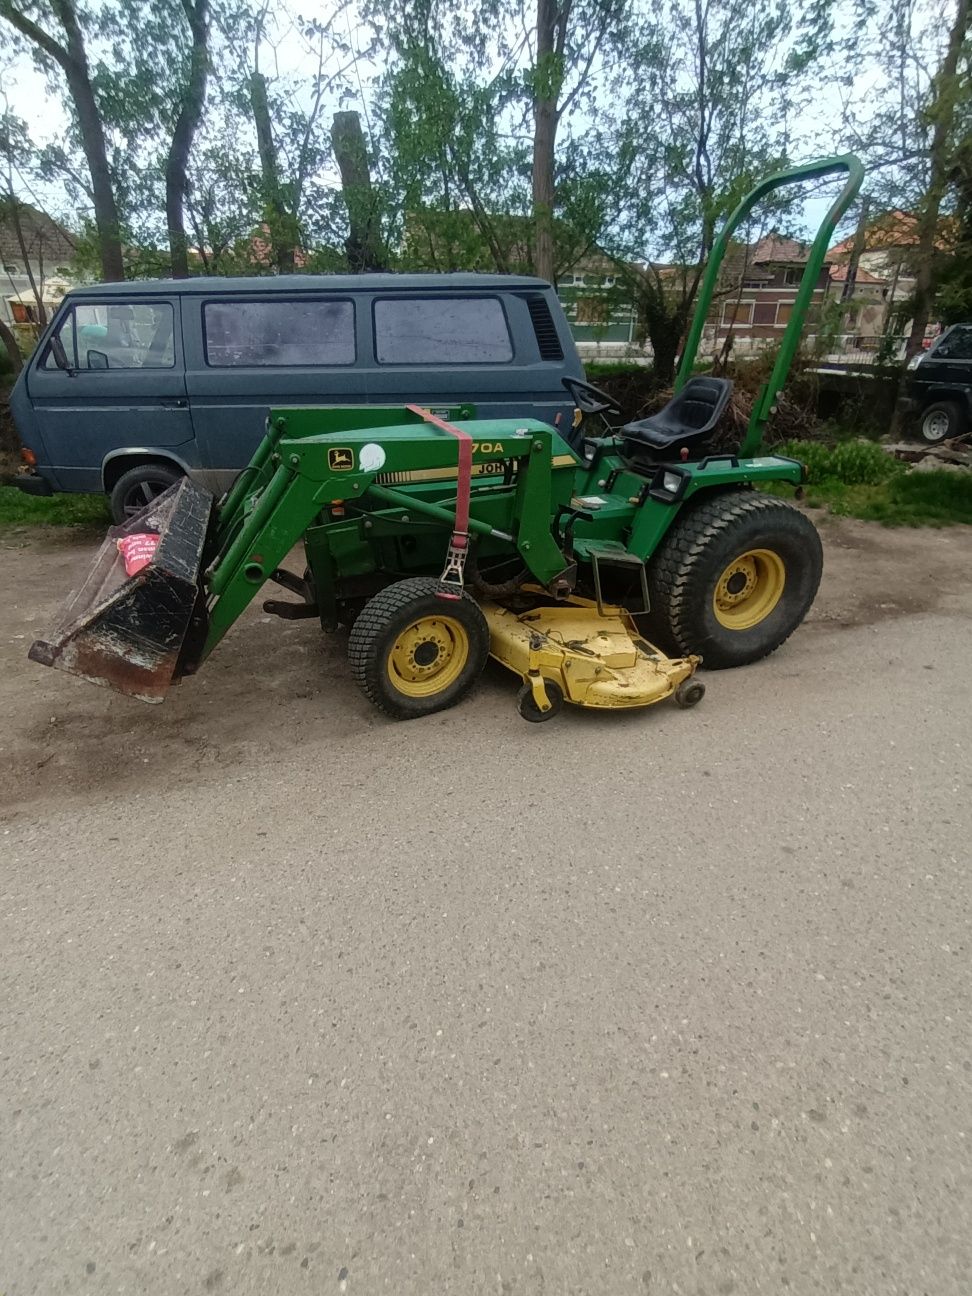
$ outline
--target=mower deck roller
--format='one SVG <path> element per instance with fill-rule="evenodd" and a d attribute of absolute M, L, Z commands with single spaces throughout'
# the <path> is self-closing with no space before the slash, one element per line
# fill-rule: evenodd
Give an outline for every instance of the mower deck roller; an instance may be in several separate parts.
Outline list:
<path fill-rule="evenodd" d="M 147 702 L 161 702 L 178 669 L 180 655 L 200 597 L 199 572 L 214 502 L 211 495 L 188 479 L 181 480 L 121 526 L 111 527 L 84 585 L 75 593 L 48 639 L 35 641 L 29 651 L 29 658 L 44 665 L 53 666 Z M 131 577 L 126 574 L 125 561 L 116 543 L 127 535 L 157 533 L 160 541 L 148 565 Z"/>

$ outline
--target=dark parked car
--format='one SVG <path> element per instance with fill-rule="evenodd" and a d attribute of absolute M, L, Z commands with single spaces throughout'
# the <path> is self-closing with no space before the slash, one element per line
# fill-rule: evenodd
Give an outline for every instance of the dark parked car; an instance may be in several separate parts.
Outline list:
<path fill-rule="evenodd" d="M 962 434 L 972 426 L 972 323 L 952 325 L 938 337 L 927 352 L 917 355 L 910 360 L 901 403 L 906 413 L 914 417 L 919 435 L 927 442 L 933 444 Z"/>
<path fill-rule="evenodd" d="M 373 274 L 350 276 L 304 276 L 117 283 L 80 288 L 67 295 L 15 385 L 10 404 L 23 443 L 34 460 L 34 471 L 17 479 L 18 487 L 44 495 L 54 490 L 109 493 L 115 520 L 122 521 L 185 473 L 219 495 L 245 465 L 262 436 L 271 405 L 398 405 L 416 403 L 442 410 L 469 405 L 479 417 L 538 417 L 570 437 L 575 411 L 562 379 L 584 375 L 562 308 L 550 284 L 534 278 L 477 274 L 409 275 Z"/>

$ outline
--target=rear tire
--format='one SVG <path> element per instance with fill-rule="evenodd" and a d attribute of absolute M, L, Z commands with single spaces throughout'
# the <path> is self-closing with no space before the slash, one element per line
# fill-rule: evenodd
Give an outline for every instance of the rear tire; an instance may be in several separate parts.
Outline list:
<path fill-rule="evenodd" d="M 399 581 L 383 589 L 366 604 L 350 630 L 348 652 L 353 677 L 368 699 L 380 710 L 395 719 L 415 718 L 448 708 L 466 695 L 484 669 L 489 651 L 489 630 L 484 614 L 476 602 L 466 593 L 458 600 L 444 600 L 437 596 L 439 585 L 435 578 L 421 577 Z"/>
<path fill-rule="evenodd" d="M 960 436 L 966 429 L 965 413 L 957 402 L 949 401 L 939 401 L 927 407 L 920 416 L 919 429 L 922 440 L 927 444 L 939 444 L 948 439 Z"/>
<path fill-rule="evenodd" d="M 735 490 L 704 498 L 676 521 L 649 564 L 652 630 L 663 646 L 678 655 L 698 654 L 710 670 L 734 667 L 754 662 L 777 649 L 801 623 L 814 600 L 822 572 L 822 547 L 816 528 L 800 511 L 776 497 L 748 490 Z"/>
<path fill-rule="evenodd" d="M 113 521 L 119 526 L 153 502 L 155 498 L 185 475 L 176 468 L 162 463 L 147 462 L 130 469 L 121 475 L 110 491 L 110 509 Z"/>

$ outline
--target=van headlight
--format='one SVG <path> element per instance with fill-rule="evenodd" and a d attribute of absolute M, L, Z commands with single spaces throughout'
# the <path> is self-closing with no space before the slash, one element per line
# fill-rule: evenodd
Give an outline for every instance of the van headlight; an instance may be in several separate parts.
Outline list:
<path fill-rule="evenodd" d="M 910 358 L 906 367 L 908 371 L 913 370 L 918 368 L 924 358 L 925 358 L 923 354 L 919 352 Z"/>

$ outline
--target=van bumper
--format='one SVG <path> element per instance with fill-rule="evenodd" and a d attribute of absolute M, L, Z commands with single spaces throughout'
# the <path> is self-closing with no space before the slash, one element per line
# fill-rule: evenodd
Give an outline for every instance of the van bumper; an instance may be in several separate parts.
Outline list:
<path fill-rule="evenodd" d="M 51 496 L 54 492 L 52 485 L 44 478 L 34 473 L 19 474 L 12 479 L 12 484 L 25 493 L 34 496 Z"/>

